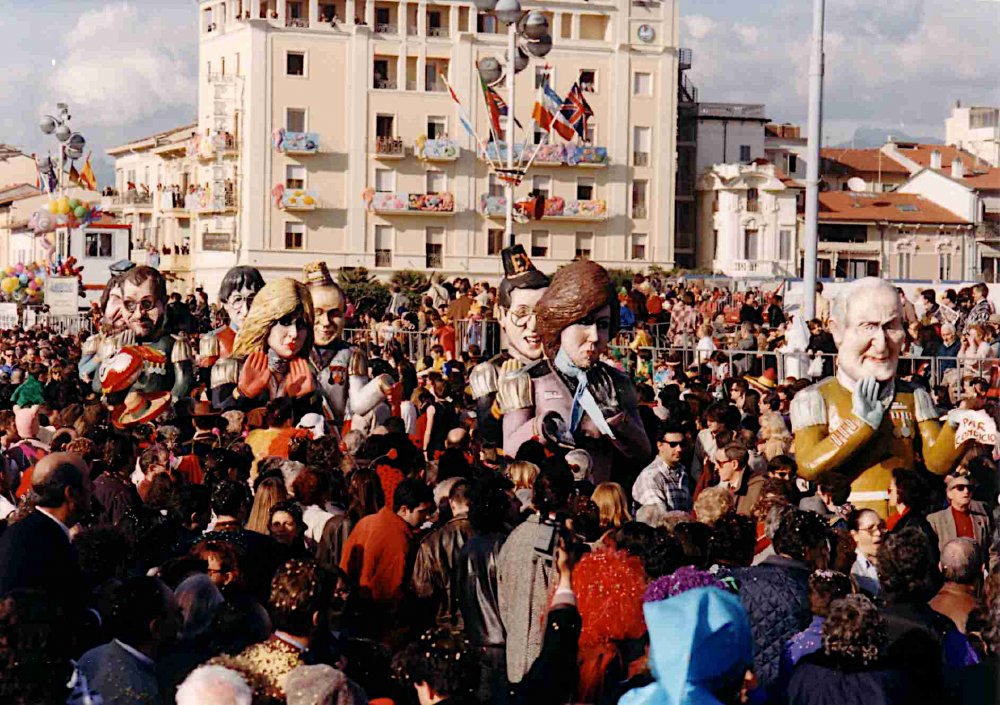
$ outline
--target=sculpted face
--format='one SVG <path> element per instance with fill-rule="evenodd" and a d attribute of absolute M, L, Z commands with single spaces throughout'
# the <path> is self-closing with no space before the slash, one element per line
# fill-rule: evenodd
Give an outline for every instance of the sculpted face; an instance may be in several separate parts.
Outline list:
<path fill-rule="evenodd" d="M 122 289 L 120 284 L 115 284 L 109 291 L 109 297 L 104 311 L 103 324 L 114 332 L 119 332 L 126 327 L 126 313 L 123 302 Z"/>
<path fill-rule="evenodd" d="M 314 330 L 315 345 L 325 346 L 340 338 L 345 326 L 345 303 L 339 288 L 326 286 L 310 287 L 312 295 L 315 315 Z"/>
<path fill-rule="evenodd" d="M 611 318 L 610 307 L 606 305 L 581 321 L 565 328 L 560 334 L 560 348 L 566 353 L 573 364 L 581 369 L 588 369 L 599 360 L 601 354 L 607 350 L 611 325 Z"/>
<path fill-rule="evenodd" d="M 279 357 L 285 360 L 290 360 L 296 357 L 303 349 L 308 333 L 307 325 L 299 309 L 280 319 L 273 324 L 268 334 L 267 343 L 269 349 L 274 351 Z"/>
<path fill-rule="evenodd" d="M 513 289 L 510 294 L 510 309 L 502 309 L 499 324 L 507 342 L 508 352 L 515 358 L 523 362 L 530 362 L 540 359 L 542 355 L 542 344 L 535 331 L 536 319 L 534 313 L 535 305 L 548 288 L 538 289 Z"/>
<path fill-rule="evenodd" d="M 858 288 L 847 302 L 845 320 L 831 319 L 831 329 L 839 349 L 838 368 L 854 381 L 869 377 L 873 377 L 880 382 L 890 381 L 895 375 L 899 356 L 905 340 L 905 331 L 903 326 L 899 300 L 894 289 L 889 286 L 870 286 Z"/>
<path fill-rule="evenodd" d="M 230 319 L 230 324 L 233 329 L 238 331 L 241 327 L 251 307 L 253 300 L 256 295 L 257 291 L 248 287 L 244 287 L 232 292 L 229 297 L 224 303 L 224 307 Z"/>
<path fill-rule="evenodd" d="M 164 319 L 165 309 L 165 302 L 159 299 L 155 293 L 153 280 L 148 280 L 139 285 L 128 282 L 123 283 L 122 294 L 124 313 L 129 327 L 138 339 L 150 337 L 158 331 Z"/>

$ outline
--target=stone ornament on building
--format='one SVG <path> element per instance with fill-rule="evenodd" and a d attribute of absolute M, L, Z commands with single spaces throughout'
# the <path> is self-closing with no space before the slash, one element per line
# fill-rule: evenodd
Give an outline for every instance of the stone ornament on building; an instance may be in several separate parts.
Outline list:
<path fill-rule="evenodd" d="M 791 419 L 799 476 L 814 482 L 831 474 L 842 475 L 852 482 L 850 501 L 858 508 L 872 508 L 885 518 L 889 511 L 892 471 L 898 468 L 915 469 L 918 450 L 928 471 L 945 476 L 960 459 L 964 446 L 955 444 L 955 431 L 963 412 L 952 412 L 943 425 L 928 391 L 896 378 L 897 363 L 906 335 L 896 288 L 888 281 L 870 277 L 854 281 L 836 302 L 831 318 L 831 329 L 839 350 L 836 374 L 796 394 L 791 407 Z"/>

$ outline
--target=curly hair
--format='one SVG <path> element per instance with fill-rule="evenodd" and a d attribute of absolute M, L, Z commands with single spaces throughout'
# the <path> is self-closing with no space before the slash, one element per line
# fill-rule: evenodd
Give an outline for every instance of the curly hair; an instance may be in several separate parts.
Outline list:
<path fill-rule="evenodd" d="M 845 573 L 833 570 L 818 570 L 811 574 L 808 580 L 810 608 L 813 615 L 826 616 L 833 601 L 846 597 L 853 592 L 849 576 Z"/>
<path fill-rule="evenodd" d="M 712 534 L 709 540 L 710 562 L 728 566 L 750 566 L 754 557 L 756 538 L 756 528 L 751 518 L 730 511 L 715 521 L 712 527 Z"/>
<path fill-rule="evenodd" d="M 266 284 L 257 294 L 249 312 L 233 343 L 232 356 L 242 360 L 252 353 L 264 350 L 270 329 L 280 318 L 300 312 L 307 329 L 306 340 L 300 353 L 299 357 L 308 358 L 313 342 L 314 309 L 311 296 L 305 285 L 291 278 L 280 278 Z"/>
<path fill-rule="evenodd" d="M 310 634 L 314 627 L 314 615 L 324 611 L 330 591 L 324 583 L 322 572 L 314 561 L 309 561 L 293 559 L 284 564 L 277 572 L 272 580 L 269 609 L 274 628 L 296 636 L 304 636 Z"/>
<path fill-rule="evenodd" d="M 810 550 L 819 548 L 828 543 L 828 526 L 824 519 L 814 512 L 794 509 L 783 515 L 778 526 L 773 539 L 774 548 L 777 553 L 800 560 L 805 561 Z"/>
<path fill-rule="evenodd" d="M 446 628 L 440 627 L 426 632 L 394 657 L 392 666 L 395 678 L 402 683 L 408 685 L 426 683 L 435 695 L 447 698 L 463 698 L 475 693 L 479 686 L 480 670 L 476 653 L 465 637 Z"/>
<path fill-rule="evenodd" d="M 926 587 L 932 565 L 929 541 L 922 531 L 913 527 L 909 527 L 885 537 L 877 553 L 880 585 L 886 593 L 899 596 L 916 596 Z"/>
<path fill-rule="evenodd" d="M 792 498 L 791 484 L 785 480 L 768 477 L 763 484 L 757 500 L 752 509 L 752 515 L 755 521 L 762 523 L 766 521 L 773 507 L 777 505 L 790 505 Z"/>
<path fill-rule="evenodd" d="M 694 514 L 700 522 L 710 525 L 735 508 L 732 495 L 726 487 L 717 486 L 704 489 L 694 501 L 693 508 Z"/>
<path fill-rule="evenodd" d="M 822 628 L 823 647 L 825 653 L 846 667 L 864 667 L 878 661 L 886 642 L 886 630 L 885 623 L 874 604 L 864 595 L 849 595 L 833 602 Z"/>

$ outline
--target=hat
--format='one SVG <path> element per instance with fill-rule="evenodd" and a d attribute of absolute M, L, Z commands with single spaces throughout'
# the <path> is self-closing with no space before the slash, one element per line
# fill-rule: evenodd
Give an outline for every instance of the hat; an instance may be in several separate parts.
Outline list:
<path fill-rule="evenodd" d="M 122 259 L 111 264 L 108 268 L 112 275 L 121 275 L 137 266 L 136 263 L 128 259 Z"/>
<path fill-rule="evenodd" d="M 190 419 L 197 419 L 201 421 L 201 426 L 205 426 L 206 422 L 210 422 L 217 428 L 221 430 L 227 428 L 229 421 L 222 417 L 221 413 L 215 410 L 209 401 L 199 400 L 195 402 L 190 415 Z"/>
<path fill-rule="evenodd" d="M 19 437 L 23 439 L 36 438 L 39 431 L 39 422 L 38 418 L 39 408 L 37 404 L 29 407 L 15 407 L 14 411 L 15 419 L 15 427 Z"/>
<path fill-rule="evenodd" d="M 959 468 L 945 476 L 945 480 L 946 488 L 949 490 L 954 487 L 963 485 L 970 486 L 975 485 L 974 480 L 966 468 Z"/>
<path fill-rule="evenodd" d="M 776 390 L 777 386 L 777 379 L 776 370 L 768 367 L 760 377 L 756 377 L 749 375 L 745 376 L 746 381 L 754 388 L 761 392 L 768 393 Z"/>
<path fill-rule="evenodd" d="M 310 287 L 319 286 L 334 286 L 335 284 L 329 271 L 326 263 L 321 261 L 304 264 L 303 271 L 306 285 Z"/>
<path fill-rule="evenodd" d="M 112 413 L 113 425 L 120 429 L 149 422 L 153 420 L 166 410 L 171 398 L 171 392 L 150 393 L 130 392 L 123 403 L 115 407 Z"/>
<path fill-rule="evenodd" d="M 549 278 L 534 266 L 522 245 L 518 244 L 501 250 L 501 256 L 504 268 L 504 279 L 500 285 L 508 290 L 520 288 L 535 289 L 546 287 L 549 283 Z"/>
<path fill-rule="evenodd" d="M 310 430 L 314 439 L 322 438 L 326 435 L 325 420 L 319 413 L 306 413 L 297 424 L 297 428 L 307 429 Z"/>

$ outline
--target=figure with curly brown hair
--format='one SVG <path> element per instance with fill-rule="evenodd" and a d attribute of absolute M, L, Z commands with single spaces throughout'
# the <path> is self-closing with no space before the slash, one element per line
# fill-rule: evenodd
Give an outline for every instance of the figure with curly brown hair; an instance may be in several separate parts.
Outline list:
<path fill-rule="evenodd" d="M 629 377 L 599 360 L 618 328 L 619 309 L 611 279 L 604 267 L 587 260 L 580 260 L 564 267 L 555 274 L 549 287 L 535 306 L 536 331 L 542 343 L 545 358 L 527 366 L 513 359 L 506 362 L 498 384 L 497 401 L 503 414 L 504 453 L 514 458 L 522 443 L 532 438 L 540 438 L 550 447 L 581 448 L 589 452 L 594 461 L 589 479 L 596 484 L 611 479 L 612 466 L 617 456 L 622 467 L 627 463 L 635 474 L 650 458 L 650 444 L 639 416 L 636 391 Z M 625 478 L 630 486 L 634 476 Z"/>

